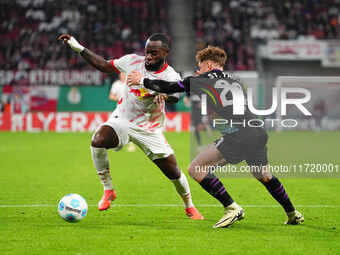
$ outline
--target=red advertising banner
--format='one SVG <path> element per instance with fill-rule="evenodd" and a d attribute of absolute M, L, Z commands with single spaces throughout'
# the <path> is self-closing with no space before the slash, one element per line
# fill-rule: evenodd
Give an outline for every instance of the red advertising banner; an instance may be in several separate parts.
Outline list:
<path fill-rule="evenodd" d="M 326 43 L 322 41 L 310 40 L 273 40 L 268 42 L 266 47 L 267 51 L 267 57 L 271 59 L 286 60 L 323 60 L 326 46 Z"/>
<path fill-rule="evenodd" d="M 0 116 L 0 131 L 11 131 L 15 132 L 19 131 L 34 132 L 93 132 L 99 125 L 107 120 L 111 113 L 107 112 L 36 112 L 32 113 L 21 114 L 1 113 Z M 166 131 L 174 131 L 178 132 L 185 131 L 189 131 L 190 123 L 190 113 L 167 113 L 166 118 Z"/>

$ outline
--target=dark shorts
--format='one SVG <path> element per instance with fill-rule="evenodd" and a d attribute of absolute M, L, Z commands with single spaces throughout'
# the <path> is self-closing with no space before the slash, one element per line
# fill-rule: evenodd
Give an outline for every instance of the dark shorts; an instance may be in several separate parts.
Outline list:
<path fill-rule="evenodd" d="M 237 132 L 225 135 L 219 139 L 215 141 L 216 148 L 221 152 L 227 162 L 231 164 L 237 164 L 246 159 L 247 164 L 251 166 L 260 166 L 268 164 L 267 155 L 267 150 L 266 143 L 267 145 L 268 136 L 266 132 L 263 128 L 244 128 L 246 129 L 241 129 Z"/>

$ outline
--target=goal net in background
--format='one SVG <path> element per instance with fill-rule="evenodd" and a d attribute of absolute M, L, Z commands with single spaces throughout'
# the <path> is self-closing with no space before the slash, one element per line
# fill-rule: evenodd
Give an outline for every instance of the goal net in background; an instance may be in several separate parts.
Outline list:
<path fill-rule="evenodd" d="M 296 126 L 294 127 L 286 127 L 283 125 L 276 125 L 275 130 L 302 130 L 319 131 L 323 130 L 328 131 L 333 131 L 340 130 L 340 77 L 322 76 L 280 76 L 276 79 L 275 86 L 279 91 L 283 88 L 303 88 L 309 90 L 312 98 L 308 102 L 303 104 L 307 110 L 311 113 L 311 116 L 306 116 L 294 105 L 287 105 L 287 111 L 285 116 L 282 116 L 277 110 L 275 118 L 281 121 L 277 123 L 282 123 L 282 120 L 295 120 Z M 289 93 L 287 98 L 298 98 L 302 95 L 298 93 Z M 280 104 L 278 108 L 280 110 Z"/>

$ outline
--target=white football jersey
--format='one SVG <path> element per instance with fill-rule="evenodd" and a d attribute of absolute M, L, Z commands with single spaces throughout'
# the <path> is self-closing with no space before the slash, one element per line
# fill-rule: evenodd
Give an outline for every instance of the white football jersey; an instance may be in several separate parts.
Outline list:
<path fill-rule="evenodd" d="M 156 130 L 164 126 L 165 115 L 165 111 L 164 107 L 159 107 L 153 102 L 154 96 L 158 94 L 157 92 L 150 90 L 141 85 L 136 85 L 130 87 L 126 85 L 123 95 L 120 99 L 116 109 L 111 115 L 126 119 L 132 124 L 149 131 Z M 166 63 L 162 69 L 158 71 L 148 71 L 145 67 L 145 57 L 134 54 L 129 54 L 117 59 L 111 60 L 111 63 L 117 73 L 124 72 L 128 75 L 135 70 L 142 73 L 143 78 L 158 79 L 169 81 L 179 81 L 181 78 L 179 74 L 170 66 Z"/>
<path fill-rule="evenodd" d="M 126 84 L 124 81 L 124 83 L 118 79 L 119 80 L 117 80 L 112 83 L 112 86 L 110 92 L 111 93 L 115 94 L 117 96 L 118 100 L 124 96 L 124 93 Z"/>

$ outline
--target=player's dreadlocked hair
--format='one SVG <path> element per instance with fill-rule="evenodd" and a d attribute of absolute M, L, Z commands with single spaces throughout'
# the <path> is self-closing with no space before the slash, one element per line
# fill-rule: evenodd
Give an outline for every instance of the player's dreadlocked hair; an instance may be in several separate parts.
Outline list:
<path fill-rule="evenodd" d="M 170 49 L 169 41 L 168 37 L 164 34 L 160 33 L 155 33 L 151 35 L 148 39 L 148 41 L 158 41 L 158 40 L 162 42 L 162 46 L 168 49 Z"/>
<path fill-rule="evenodd" d="M 223 68 L 227 59 L 227 55 L 225 51 L 222 49 L 218 47 L 210 46 L 209 44 L 209 46 L 197 52 L 196 56 L 196 60 L 198 63 L 203 62 L 207 60 L 209 60 L 221 66 Z"/>

